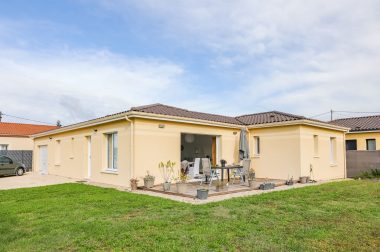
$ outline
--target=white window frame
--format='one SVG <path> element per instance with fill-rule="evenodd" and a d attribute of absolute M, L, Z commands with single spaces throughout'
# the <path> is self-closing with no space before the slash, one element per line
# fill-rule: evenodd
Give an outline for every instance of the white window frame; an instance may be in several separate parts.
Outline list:
<path fill-rule="evenodd" d="M 55 165 L 60 165 L 61 163 L 61 140 L 56 140 L 55 151 Z"/>
<path fill-rule="evenodd" d="M 107 170 L 111 171 L 115 171 L 114 172 L 118 170 L 118 142 L 119 144 L 118 136 L 118 132 L 114 132 L 110 133 L 106 133 L 107 149 L 106 147 L 107 154 L 106 152 L 107 162 Z M 110 146 L 112 146 L 112 148 L 110 151 Z M 115 138 L 116 140 L 116 145 L 115 142 Z M 111 145 L 110 143 L 109 141 L 111 141 Z M 116 149 L 116 154 L 115 152 Z M 112 157 L 109 156 L 111 155 Z"/>
<path fill-rule="evenodd" d="M 376 149 L 376 139 L 372 138 L 370 139 L 366 139 L 366 149 L 367 151 L 375 151 Z M 374 149 L 372 150 L 373 149 L 370 150 L 369 147 L 369 141 L 373 141 L 374 143 Z"/>
<path fill-rule="evenodd" d="M 260 156 L 261 151 L 261 147 L 260 138 L 259 136 L 255 136 L 253 137 L 254 141 L 254 156 Z"/>
<path fill-rule="evenodd" d="M 10 145 L 7 144 L 0 144 L 0 150 L 4 150 L 8 150 L 8 146 Z M 5 145 L 5 149 L 4 148 Z"/>
<path fill-rule="evenodd" d="M 314 157 L 319 157 L 319 136 L 317 135 L 313 135 L 313 143 L 314 153 Z"/>
<path fill-rule="evenodd" d="M 336 137 L 330 137 L 330 164 L 332 165 L 336 165 L 336 150 L 337 152 L 336 143 Z"/>

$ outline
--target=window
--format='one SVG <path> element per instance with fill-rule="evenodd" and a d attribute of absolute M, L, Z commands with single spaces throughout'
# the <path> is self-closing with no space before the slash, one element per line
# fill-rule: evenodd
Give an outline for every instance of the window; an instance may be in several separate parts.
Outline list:
<path fill-rule="evenodd" d="M 13 163 L 11 159 L 7 157 L 3 156 L 0 156 L 0 163 L 3 164 L 12 164 Z"/>
<path fill-rule="evenodd" d="M 357 150 L 357 140 L 346 140 L 346 150 Z"/>
<path fill-rule="evenodd" d="M 260 155 L 260 137 L 256 136 L 254 136 L 254 155 Z"/>
<path fill-rule="evenodd" d="M 1 144 L 0 146 L 0 150 L 7 150 L 8 149 L 8 145 L 4 144 Z"/>
<path fill-rule="evenodd" d="M 375 151 L 376 149 L 376 140 L 374 139 L 367 139 L 366 142 L 366 149 L 370 151 Z"/>
<path fill-rule="evenodd" d="M 334 137 L 330 137 L 330 163 L 332 164 L 336 164 L 336 138 Z"/>
<path fill-rule="evenodd" d="M 319 142 L 318 135 L 314 135 L 313 137 L 314 143 L 314 155 L 315 157 L 319 156 Z"/>
<path fill-rule="evenodd" d="M 111 170 L 117 170 L 118 166 L 117 163 L 118 165 L 118 134 L 116 133 L 112 133 L 110 134 L 106 134 L 107 136 L 107 168 Z"/>
<path fill-rule="evenodd" d="M 70 141 L 70 159 L 73 159 L 74 157 L 75 152 L 74 149 L 74 137 L 72 137 Z"/>
<path fill-rule="evenodd" d="M 55 157 L 55 164 L 58 165 L 60 164 L 61 160 L 61 141 L 59 140 L 56 141 Z"/>

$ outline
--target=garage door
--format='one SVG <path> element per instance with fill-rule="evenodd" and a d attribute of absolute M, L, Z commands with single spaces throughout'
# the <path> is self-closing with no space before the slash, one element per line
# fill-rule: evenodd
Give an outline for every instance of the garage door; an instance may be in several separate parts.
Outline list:
<path fill-rule="evenodd" d="M 48 158 L 48 154 L 47 147 L 46 145 L 41 145 L 43 146 L 39 146 L 39 155 L 40 153 L 39 158 L 40 159 L 39 166 L 39 170 L 40 174 L 48 174 L 48 161 L 47 163 Z"/>

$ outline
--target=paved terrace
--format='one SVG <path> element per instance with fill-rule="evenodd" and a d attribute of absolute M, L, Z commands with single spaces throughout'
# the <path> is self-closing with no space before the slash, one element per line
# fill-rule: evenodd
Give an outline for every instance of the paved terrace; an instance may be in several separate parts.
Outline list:
<path fill-rule="evenodd" d="M 170 191 L 164 191 L 162 185 L 156 185 L 152 188 L 147 188 L 141 187 L 138 189 L 142 190 L 171 195 L 179 196 L 194 199 L 197 194 L 197 189 L 209 189 L 208 197 L 214 197 L 216 196 L 230 194 L 255 190 L 259 190 L 259 185 L 265 182 L 269 182 L 274 183 L 276 187 L 278 186 L 285 185 L 285 180 L 268 179 L 256 178 L 253 187 L 251 188 L 248 186 L 248 182 L 244 183 L 240 183 L 240 180 L 236 180 L 236 183 L 228 182 L 226 179 L 223 184 L 224 184 L 223 188 L 217 190 L 215 185 L 217 181 L 213 181 L 212 185 L 207 184 L 198 182 L 193 182 L 187 183 L 187 191 L 183 194 L 177 193 L 177 188 L 175 183 L 172 184 Z"/>

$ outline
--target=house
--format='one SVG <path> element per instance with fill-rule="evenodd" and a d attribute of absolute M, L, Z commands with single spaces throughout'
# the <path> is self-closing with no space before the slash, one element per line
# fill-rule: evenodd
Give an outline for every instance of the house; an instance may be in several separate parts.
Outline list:
<path fill-rule="evenodd" d="M 376 115 L 374 116 L 370 116 L 350 118 L 346 118 L 334 120 L 330 122 L 335 125 L 350 128 L 349 132 L 346 135 L 346 150 L 358 150 L 362 151 L 367 150 L 369 151 L 380 150 L 380 115 Z"/>
<path fill-rule="evenodd" d="M 14 123 L 4 122 L 0 122 L 0 150 L 4 151 L 5 150 L 33 150 L 34 145 L 33 140 L 28 136 L 35 134 L 50 130 L 58 128 L 56 126 L 42 125 L 28 124 Z"/>
<path fill-rule="evenodd" d="M 241 129 L 247 129 L 250 149 L 251 166 L 255 169 L 257 177 L 265 178 L 284 179 L 291 177 L 310 176 L 317 180 L 345 178 L 345 133 L 347 128 L 309 119 L 304 117 L 275 111 L 233 117 L 197 112 L 160 104 L 153 104 L 148 106 L 133 107 L 127 111 L 67 126 L 54 130 L 33 135 L 34 141 L 34 165 L 36 172 L 53 174 L 80 179 L 88 179 L 92 181 L 129 187 L 130 178 L 138 178 L 141 182 L 146 173 L 156 176 L 156 183 L 163 183 L 157 164 L 161 161 L 175 161 L 178 169 L 181 160 L 191 160 L 197 157 L 209 157 L 215 165 L 223 159 L 230 164 L 239 162 L 239 138 Z"/>

